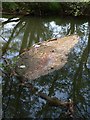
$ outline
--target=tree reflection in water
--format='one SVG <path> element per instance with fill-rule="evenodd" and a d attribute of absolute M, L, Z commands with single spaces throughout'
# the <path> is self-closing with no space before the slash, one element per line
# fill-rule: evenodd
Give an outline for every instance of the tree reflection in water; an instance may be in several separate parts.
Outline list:
<path fill-rule="evenodd" d="M 2 26 L 1 36 L 3 36 L 3 38 L 8 39 L 7 42 L 3 42 L 2 53 L 2 75 L 3 83 L 2 81 L 3 91 L 3 118 L 56 118 L 63 119 L 67 118 L 66 113 L 67 109 L 62 107 L 53 107 L 48 104 L 48 102 L 41 98 L 36 95 L 38 94 L 36 93 L 40 91 L 47 94 L 48 96 L 52 97 L 52 96 L 62 100 L 67 101 L 69 98 L 72 99 L 75 105 L 74 116 L 77 119 L 82 118 L 80 119 L 85 119 L 89 120 L 90 116 L 89 117 L 90 111 L 90 92 L 89 94 L 90 88 L 89 86 L 90 78 L 90 32 L 88 28 L 90 24 L 87 20 L 85 21 L 77 20 L 75 17 L 75 20 L 70 18 L 60 18 L 55 19 L 53 18 L 36 18 L 22 17 L 24 18 L 16 19 L 10 19 L 3 23 Z M 80 38 L 78 45 L 73 49 L 71 51 L 69 55 L 67 64 L 61 69 L 50 74 L 37 79 L 34 83 L 34 87 L 39 89 L 37 92 L 35 91 L 28 88 L 20 84 L 23 80 L 23 78 L 18 78 L 14 75 L 14 71 L 13 69 L 15 65 L 18 55 L 20 54 L 31 46 L 35 43 L 55 37 L 60 37 L 64 36 L 68 34 L 73 34 L 73 33 L 77 34 L 81 37 Z M 13 27 L 8 30 L 9 28 L 5 26 L 13 22 L 17 22 Z"/>

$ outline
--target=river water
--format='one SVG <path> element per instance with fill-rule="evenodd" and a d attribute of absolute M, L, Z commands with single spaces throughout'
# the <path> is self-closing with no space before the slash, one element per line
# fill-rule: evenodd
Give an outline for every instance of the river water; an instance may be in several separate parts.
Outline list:
<path fill-rule="evenodd" d="M 14 74 L 14 70 L 16 61 L 17 61 L 18 55 L 22 53 L 23 51 L 36 43 L 44 41 L 53 38 L 58 38 L 63 37 L 67 35 L 77 34 L 79 37 L 79 41 L 77 45 L 72 49 L 68 57 L 68 60 L 66 65 L 61 69 L 49 74 L 50 75 L 43 76 L 35 80 L 34 87 L 38 89 L 38 91 L 46 94 L 51 97 L 55 97 L 63 101 L 68 101 L 69 99 L 73 100 L 74 106 L 74 118 L 82 120 L 89 120 L 90 118 L 90 23 L 88 19 L 73 17 L 75 18 L 69 17 L 44 17 L 46 18 L 30 17 L 26 16 L 24 17 L 20 16 L 18 17 L 8 16 L 4 15 L 0 20 L 2 24 L 0 32 L 0 47 L 2 47 L 2 57 L 0 61 L 0 69 L 2 72 L 2 74 L 0 78 L 0 85 L 2 82 L 2 117 L 5 118 L 57 118 L 63 120 L 69 117 L 71 119 L 73 119 L 69 116 L 67 116 L 67 108 L 62 107 L 58 106 L 59 107 L 50 106 L 48 102 L 44 99 L 43 99 L 38 96 L 36 91 L 33 92 L 28 88 L 22 85 L 21 84 L 21 79 L 16 77 Z M 0 94 L 1 92 L 1 84 L 0 86 Z"/>

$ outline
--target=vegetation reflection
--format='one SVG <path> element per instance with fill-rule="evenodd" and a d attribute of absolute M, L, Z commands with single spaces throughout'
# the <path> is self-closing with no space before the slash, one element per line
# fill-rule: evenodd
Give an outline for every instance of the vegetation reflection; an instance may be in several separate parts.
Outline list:
<path fill-rule="evenodd" d="M 11 35 L 8 37 L 7 33 L 3 33 L 0 35 L 4 34 L 7 35 L 8 41 L 3 42 L 2 53 L 2 66 L 3 84 L 2 82 L 3 88 L 3 118 L 45 118 L 55 118 L 64 119 L 64 117 L 69 117 L 65 114 L 67 113 L 67 108 L 51 106 L 48 102 L 37 95 L 40 92 L 47 94 L 48 94 L 48 96 L 52 98 L 52 96 L 59 99 L 60 100 L 69 101 L 67 100 L 72 99 L 75 105 L 74 114 L 74 116 L 76 119 L 80 118 L 89 120 L 90 116 L 89 115 L 90 111 L 89 104 L 89 90 L 90 90 L 89 86 L 90 78 L 90 62 L 89 64 L 90 56 L 90 32 L 88 28 L 90 24 L 87 20 L 85 21 L 79 21 L 81 22 L 71 19 L 67 19 L 67 20 L 63 18 L 62 19 L 58 18 L 56 19 L 48 18 L 43 18 L 35 19 L 37 18 L 22 17 L 24 18 L 13 19 L 13 18 L 9 19 L 2 24 L 2 29 L 7 29 L 5 28 L 4 28 L 6 24 L 14 22 L 18 22 L 17 23 L 13 28 L 9 34 Z M 19 78 L 15 76 L 14 69 L 17 58 L 16 58 L 18 55 L 11 57 L 13 58 L 10 57 L 11 53 L 18 52 L 18 54 L 20 54 L 24 51 L 26 51 L 29 47 L 38 42 L 42 42 L 42 41 L 55 37 L 61 37 L 66 35 L 70 35 L 73 34 L 77 34 L 79 35 L 81 39 L 75 49 L 72 49 L 70 54 L 69 55 L 67 64 L 61 69 L 50 74 L 51 75 L 44 76 L 40 78 L 33 83 L 35 88 L 34 90 L 30 83 L 28 83 L 28 87 L 23 85 L 23 78 Z M 6 38 L 2 38 L 3 40 Z M 17 41 L 18 38 L 18 43 Z"/>

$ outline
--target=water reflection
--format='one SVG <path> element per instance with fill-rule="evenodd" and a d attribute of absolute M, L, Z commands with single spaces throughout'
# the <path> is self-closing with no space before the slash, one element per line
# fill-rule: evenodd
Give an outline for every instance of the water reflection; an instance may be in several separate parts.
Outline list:
<path fill-rule="evenodd" d="M 3 89 L 3 117 L 8 118 L 42 118 L 53 118 L 64 119 L 67 117 L 65 113 L 68 109 L 61 107 L 53 107 L 49 105 L 47 101 L 37 96 L 37 93 L 40 91 L 46 94 L 51 97 L 55 97 L 61 100 L 67 101 L 69 98 L 73 100 L 75 104 L 75 110 L 74 117 L 77 119 L 82 118 L 80 119 L 85 119 L 89 120 L 90 118 L 89 113 L 90 115 L 90 88 L 89 86 L 90 80 L 90 33 L 89 29 L 90 23 L 86 20 L 80 20 L 75 18 L 75 20 L 71 18 L 38 18 L 24 17 L 22 18 L 14 18 L 8 19 L 6 18 L 6 21 L 2 24 L 2 28 L 0 36 L 2 38 L 0 42 L 2 42 L 2 62 L 1 60 L 2 66 L 2 75 L 3 83 L 2 81 Z M 37 87 L 37 91 L 32 90 L 29 88 L 22 85 L 21 86 L 22 79 L 18 78 L 13 75 L 14 71 L 13 69 L 15 65 L 18 55 L 22 53 L 25 49 L 38 42 L 41 42 L 48 39 L 57 37 L 61 37 L 67 35 L 74 34 L 79 34 L 80 38 L 79 42 L 76 46 L 69 54 L 68 63 L 61 69 L 43 77 L 39 78 L 34 82 L 33 80 L 33 84 L 36 89 Z M 2 21 L 5 20 L 5 19 L 2 19 Z"/>

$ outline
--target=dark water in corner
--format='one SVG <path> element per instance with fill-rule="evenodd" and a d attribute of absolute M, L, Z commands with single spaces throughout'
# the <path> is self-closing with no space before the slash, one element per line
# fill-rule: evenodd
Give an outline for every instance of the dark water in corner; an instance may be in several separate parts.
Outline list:
<path fill-rule="evenodd" d="M 21 17 L 13 18 L 10 16 L 2 16 L 4 17 L 0 19 L 0 21 L 4 22 L 2 25 L 0 33 L 0 47 L 2 47 L 2 54 L 3 56 L 0 62 L 0 68 L 2 72 L 2 78 L 0 76 L 0 79 L 2 79 L 3 100 L 2 108 L 3 112 L 3 118 L 56 118 L 64 120 L 66 117 L 67 110 L 63 107 L 53 107 L 48 104 L 45 100 L 37 96 L 35 92 L 30 91 L 27 87 L 20 86 L 21 79 L 19 79 L 12 75 L 16 60 L 19 54 L 21 53 L 27 48 L 38 42 L 41 42 L 48 39 L 53 38 L 57 38 L 62 37 L 68 35 L 75 34 L 79 35 L 80 38 L 78 44 L 71 51 L 68 57 L 68 61 L 67 63 L 63 68 L 48 75 L 40 78 L 35 81 L 34 86 L 39 89 L 37 90 L 42 92 L 52 97 L 55 97 L 63 101 L 67 101 L 69 98 L 73 100 L 74 104 L 75 104 L 74 113 L 75 118 L 84 120 L 82 119 L 89 120 L 90 118 L 90 64 L 90 24 L 89 20 L 85 19 L 75 18 L 70 18 L 53 17 L 45 18 L 25 17 Z M 0 93 L 1 91 L 1 86 L 0 88 Z M 12 19 L 7 19 L 10 18 Z"/>

